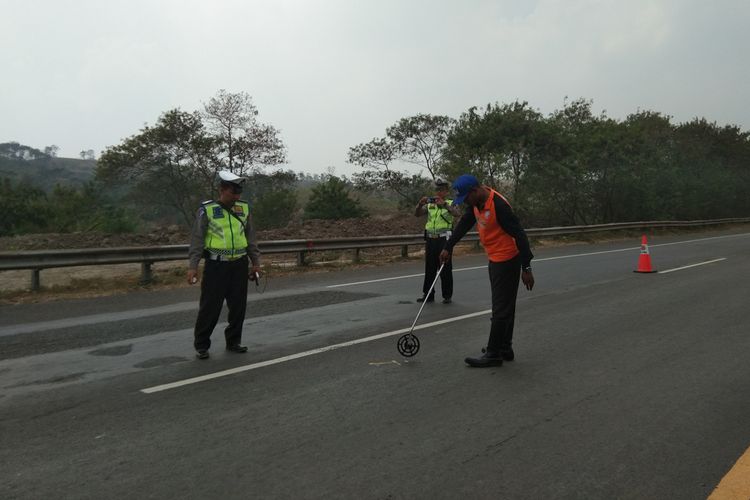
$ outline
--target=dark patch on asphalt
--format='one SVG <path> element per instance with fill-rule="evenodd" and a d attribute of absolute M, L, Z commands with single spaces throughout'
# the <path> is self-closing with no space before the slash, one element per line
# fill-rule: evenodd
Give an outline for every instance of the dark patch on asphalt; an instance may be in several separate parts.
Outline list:
<path fill-rule="evenodd" d="M 311 329 L 307 329 L 299 332 L 295 337 L 299 337 L 308 335 L 315 332 L 315 330 Z"/>
<path fill-rule="evenodd" d="M 135 364 L 134 367 L 139 368 L 151 368 L 161 366 L 165 366 L 181 362 L 187 361 L 188 359 L 184 357 L 176 356 L 169 356 L 167 357 L 153 358 L 140 363 Z"/>
<path fill-rule="evenodd" d="M 76 373 L 54 377 L 16 384 L 10 386 L 6 386 L 6 388 L 14 388 L 35 385 L 40 385 L 55 384 L 69 382 L 81 379 L 85 376 L 87 372 L 78 372 Z"/>
<path fill-rule="evenodd" d="M 193 328 L 198 304 L 196 303 L 195 311 L 187 313 L 183 311 L 143 317 L 139 318 L 88 325 L 80 325 L 56 329 L 10 335 L 0 337 L 0 360 L 18 358 L 41 354 L 96 346 L 126 340 L 154 335 L 165 332 Z M 252 300 L 248 302 L 246 319 L 256 318 L 372 298 L 380 296 L 379 294 L 336 291 L 312 291 L 306 293 Z M 227 312 L 225 306 L 220 321 L 225 321 Z"/>
<path fill-rule="evenodd" d="M 409 301 L 398 301 L 397 304 L 412 304 L 415 302 Z"/>
<path fill-rule="evenodd" d="M 120 356 L 128 354 L 132 351 L 133 344 L 129 344 L 127 345 L 122 345 L 109 347 L 91 351 L 88 352 L 88 354 L 96 356 Z"/>

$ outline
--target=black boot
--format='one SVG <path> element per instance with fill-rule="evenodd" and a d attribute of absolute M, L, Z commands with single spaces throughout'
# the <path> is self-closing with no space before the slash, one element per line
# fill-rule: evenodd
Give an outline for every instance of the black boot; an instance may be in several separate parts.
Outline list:
<path fill-rule="evenodd" d="M 239 344 L 234 344 L 230 345 L 227 345 L 226 350 L 231 352 L 238 353 L 245 353 L 249 350 L 248 349 L 247 347 Z"/>
<path fill-rule="evenodd" d="M 434 294 L 427 297 L 423 296 L 417 299 L 417 301 L 418 303 L 425 302 L 425 301 L 429 303 L 430 302 L 434 302 Z"/>
<path fill-rule="evenodd" d="M 482 368 L 483 367 L 502 366 L 503 359 L 499 353 L 490 351 L 485 353 L 480 357 L 469 357 L 465 358 L 465 361 L 469 366 L 474 367 Z"/>

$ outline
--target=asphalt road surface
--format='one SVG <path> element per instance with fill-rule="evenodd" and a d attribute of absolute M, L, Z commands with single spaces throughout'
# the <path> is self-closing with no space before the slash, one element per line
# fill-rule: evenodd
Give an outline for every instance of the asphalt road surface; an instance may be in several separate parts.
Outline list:
<path fill-rule="evenodd" d="M 378 267 L 271 279 L 264 295 L 251 290 L 243 342 L 251 349 L 245 355 L 224 352 L 221 322 L 216 329 L 210 360 L 196 361 L 191 345 L 199 288 L 0 308 L 0 498 L 566 498 L 705 499 L 750 445 L 750 319 L 750 228 L 739 229 L 654 238 L 649 241 L 656 274 L 636 274 L 640 240 L 538 249 L 533 265 L 537 284 L 533 292 L 520 289 L 514 343 L 517 360 L 496 368 L 472 369 L 463 364 L 464 356 L 479 354 L 488 337 L 490 300 L 485 256 L 479 254 L 455 258 L 455 302 L 427 304 L 416 327 L 422 350 L 409 360 L 396 353 L 396 340 L 414 321 L 421 292 L 421 263 L 413 261 Z"/>

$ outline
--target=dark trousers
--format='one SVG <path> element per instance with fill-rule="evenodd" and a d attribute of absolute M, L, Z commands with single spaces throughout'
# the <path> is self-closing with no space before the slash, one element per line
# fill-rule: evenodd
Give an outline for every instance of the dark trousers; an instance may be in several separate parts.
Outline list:
<path fill-rule="evenodd" d="M 225 299 L 228 307 L 228 325 L 225 330 L 226 345 L 240 344 L 243 324 L 245 318 L 248 284 L 248 261 L 246 257 L 234 261 L 226 262 L 206 260 L 201 287 L 201 293 L 199 309 L 194 332 L 194 346 L 196 350 L 208 350 L 211 344 L 210 337 L 218 321 Z"/>
<path fill-rule="evenodd" d="M 492 309 L 491 328 L 487 350 L 494 352 L 511 348 L 514 325 L 515 309 L 521 269 L 520 256 L 516 256 L 512 259 L 502 262 L 489 262 L 489 273 L 492 297 Z"/>
<path fill-rule="evenodd" d="M 426 295 L 436 276 L 440 265 L 439 258 L 440 253 L 444 249 L 447 238 L 427 238 L 425 249 L 425 275 L 423 285 L 423 295 Z M 453 293 L 452 262 L 450 259 L 445 265 L 440 277 L 442 296 L 444 298 L 451 298 Z M 434 289 L 431 295 L 434 296 Z"/>

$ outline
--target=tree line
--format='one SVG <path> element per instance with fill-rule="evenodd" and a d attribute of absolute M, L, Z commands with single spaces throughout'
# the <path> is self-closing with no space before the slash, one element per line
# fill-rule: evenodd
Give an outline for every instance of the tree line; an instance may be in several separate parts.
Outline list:
<path fill-rule="evenodd" d="M 135 214 L 121 204 L 113 197 L 104 193 L 94 182 L 90 182 L 81 187 L 58 184 L 49 193 L 27 180 L 15 182 L 3 177 L 0 181 L 0 212 L 4 213 L 0 220 L 0 236 L 21 234 L 54 232 L 59 233 L 99 231 L 107 233 L 134 232 L 138 226 L 138 220 Z"/>
<path fill-rule="evenodd" d="M 352 147 L 349 152 L 349 161 L 363 168 L 355 177 L 360 187 L 380 188 L 387 187 L 400 194 L 407 204 L 415 200 L 413 189 L 420 181 L 405 165 L 418 165 L 431 179 L 439 175 L 451 179 L 463 173 L 474 174 L 480 181 L 506 193 L 527 225 L 536 227 L 650 220 L 682 220 L 748 216 L 750 210 L 750 135 L 734 125 L 722 126 L 701 117 L 682 124 L 673 124 L 670 117 L 654 111 L 637 111 L 620 121 L 592 111 L 592 101 L 578 98 L 546 116 L 525 102 L 487 104 L 484 108 L 471 107 L 457 119 L 423 114 L 403 119 L 386 129 L 386 136 Z"/>
<path fill-rule="evenodd" d="M 95 181 L 79 191 L 61 186 L 49 194 L 24 186 L 30 196 L 16 196 L 21 185 L 2 181 L 3 206 L 16 203 L 22 213 L 43 213 L 47 206 L 75 206 L 79 199 L 89 199 L 88 220 L 62 221 L 59 215 L 42 218 L 57 225 L 59 230 L 107 225 L 124 230 L 134 227 L 134 220 L 149 220 L 167 216 L 190 225 L 200 202 L 215 195 L 217 172 L 225 168 L 248 178 L 247 190 L 259 228 L 281 227 L 298 213 L 307 218 L 361 217 L 367 214 L 350 191 L 357 190 L 411 209 L 419 198 L 431 190 L 431 181 L 439 175 L 449 180 L 468 172 L 507 195 L 527 226 L 573 225 L 644 220 L 681 220 L 747 216 L 750 212 L 750 135 L 734 125 L 722 125 L 700 118 L 675 125 L 669 116 L 653 111 L 638 111 L 621 120 L 592 112 L 592 101 L 584 99 L 566 101 L 562 108 L 546 115 L 521 101 L 470 108 L 457 118 L 426 114 L 402 118 L 380 136 L 349 148 L 348 162 L 360 168 L 350 179 L 331 174 L 315 176 L 274 169 L 286 162 L 286 148 L 276 127 L 258 121 L 258 112 L 249 94 L 220 91 L 193 113 L 174 108 L 163 113 L 155 123 L 103 152 L 97 161 Z M 0 235 L 42 229 L 44 223 L 28 216 L 0 227 Z M 307 205 L 299 207 L 299 185 L 313 186 Z M 47 154 L 13 144 L 15 156 Z M 84 212 L 65 209 L 59 213 Z"/>

